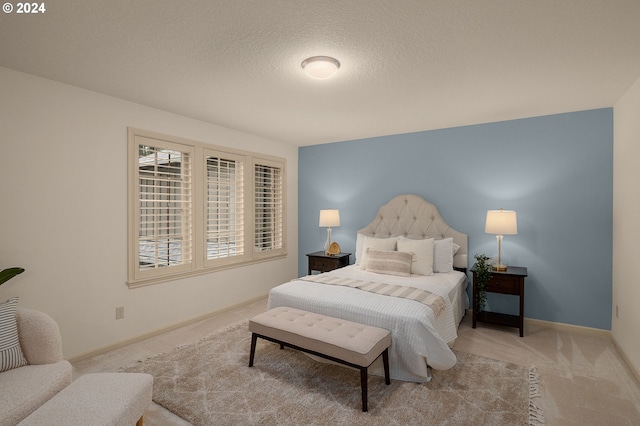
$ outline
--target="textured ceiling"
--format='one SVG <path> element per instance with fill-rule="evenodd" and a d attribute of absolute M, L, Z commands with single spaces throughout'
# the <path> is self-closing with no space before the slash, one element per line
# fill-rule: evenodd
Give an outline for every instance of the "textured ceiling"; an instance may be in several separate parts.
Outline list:
<path fill-rule="evenodd" d="M 297 145 L 307 145 L 612 106 L 640 76 L 640 0 L 326 0 L 306 1 L 276 0 L 187 0 L 46 0 L 46 13 L 36 15 L 0 14 L 0 65 L 194 118 Z M 341 62 L 339 73 L 327 80 L 314 80 L 306 76 L 299 64 L 306 58 L 317 55 L 331 55 Z"/>

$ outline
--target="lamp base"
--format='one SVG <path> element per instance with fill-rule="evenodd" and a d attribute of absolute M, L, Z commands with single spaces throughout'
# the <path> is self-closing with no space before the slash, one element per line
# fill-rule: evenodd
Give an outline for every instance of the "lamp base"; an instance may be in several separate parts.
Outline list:
<path fill-rule="evenodd" d="M 327 227 L 327 237 L 324 247 L 325 256 L 331 254 L 329 253 L 331 244 L 331 227 Z"/>
<path fill-rule="evenodd" d="M 503 264 L 493 264 L 492 266 L 492 270 L 497 271 L 506 271 L 508 267 L 507 265 Z"/>

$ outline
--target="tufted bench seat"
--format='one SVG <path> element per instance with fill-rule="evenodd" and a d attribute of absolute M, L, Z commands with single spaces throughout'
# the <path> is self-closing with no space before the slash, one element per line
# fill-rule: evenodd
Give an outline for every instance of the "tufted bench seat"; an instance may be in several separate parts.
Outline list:
<path fill-rule="evenodd" d="M 359 369 L 361 373 L 362 411 L 368 411 L 367 398 L 368 367 L 382 354 L 384 367 L 386 384 L 390 385 L 388 350 L 391 343 L 391 336 L 388 330 L 339 319 L 288 307 L 278 307 L 256 316 L 249 321 L 249 329 L 252 333 L 249 367 L 253 367 L 257 337 L 280 344 L 282 348 L 286 346 L 349 366 Z"/>
<path fill-rule="evenodd" d="M 151 402 L 152 394 L 153 377 L 148 374 L 134 373 L 97 373 L 82 376 L 73 382 L 19 423 L 19 426 L 61 425 L 70 426 L 90 425 L 95 426 L 142 426 L 144 411 Z"/>

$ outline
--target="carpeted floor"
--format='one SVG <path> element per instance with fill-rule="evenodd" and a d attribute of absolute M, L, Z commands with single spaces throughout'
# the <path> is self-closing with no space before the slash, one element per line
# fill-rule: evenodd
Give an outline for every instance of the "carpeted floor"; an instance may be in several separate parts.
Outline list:
<path fill-rule="evenodd" d="M 345 367 L 315 362 L 306 356 L 290 349 L 280 350 L 279 346 L 259 339 L 254 367 L 248 368 L 250 334 L 243 323 L 173 351 L 143 360 L 124 371 L 146 372 L 154 376 L 154 401 L 195 425 L 294 425 L 303 424 L 368 425 L 377 424 L 394 425 L 427 424 L 450 425 L 528 425 L 544 418 L 529 397 L 537 395 L 536 373 L 528 368 L 461 352 L 457 352 L 458 364 L 448 371 L 434 371 L 432 382 L 419 384 L 392 380 L 392 385 L 386 386 L 382 377 L 369 376 L 369 412 L 362 413 L 359 372 Z"/>

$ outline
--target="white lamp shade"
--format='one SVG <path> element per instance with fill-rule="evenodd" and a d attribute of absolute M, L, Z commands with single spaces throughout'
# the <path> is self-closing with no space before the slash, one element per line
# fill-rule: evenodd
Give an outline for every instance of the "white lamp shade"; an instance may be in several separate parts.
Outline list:
<path fill-rule="evenodd" d="M 340 67 L 339 61 L 333 58 L 324 56 L 317 56 L 306 59 L 301 63 L 302 67 L 309 76 L 318 79 L 326 79 L 334 75 Z"/>
<path fill-rule="evenodd" d="M 500 209 L 501 210 L 491 210 L 487 211 L 485 229 L 485 233 L 500 235 L 510 235 L 517 234 L 517 219 L 515 211 L 504 210 Z"/>
<path fill-rule="evenodd" d="M 320 210 L 319 223 L 319 227 L 335 227 L 340 226 L 340 219 L 339 210 L 331 209 L 327 209 L 325 210 Z"/>

